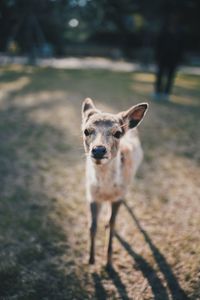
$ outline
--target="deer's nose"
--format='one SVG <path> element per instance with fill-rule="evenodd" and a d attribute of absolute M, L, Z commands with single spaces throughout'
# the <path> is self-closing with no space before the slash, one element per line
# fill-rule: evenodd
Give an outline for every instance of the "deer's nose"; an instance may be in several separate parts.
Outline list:
<path fill-rule="evenodd" d="M 94 158 L 98 159 L 102 159 L 106 153 L 107 152 L 105 147 L 103 146 L 95 146 L 92 150 L 92 154 Z"/>

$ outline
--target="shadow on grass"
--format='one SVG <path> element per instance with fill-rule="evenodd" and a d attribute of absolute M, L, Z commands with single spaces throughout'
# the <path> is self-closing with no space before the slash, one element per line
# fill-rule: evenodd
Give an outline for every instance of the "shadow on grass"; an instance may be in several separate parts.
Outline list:
<path fill-rule="evenodd" d="M 188 297 L 182 288 L 181 288 L 179 283 L 171 268 L 163 254 L 160 251 L 154 244 L 149 236 L 145 230 L 141 226 L 139 221 L 135 215 L 133 211 L 125 201 L 124 205 L 131 216 L 137 227 L 144 237 L 144 238 L 152 252 L 153 255 L 159 269 L 163 275 L 167 284 L 168 288 L 169 289 L 173 300 L 184 300 L 189 299 Z M 131 249 L 130 245 L 126 242 L 118 235 L 117 236 L 118 239 L 124 247 L 134 259 L 139 262 L 140 267 L 144 274 L 145 275 L 144 270 L 145 272 L 146 267 L 142 268 L 145 266 L 143 258 L 142 258 Z M 158 292 L 156 287 L 156 291 L 153 287 L 151 282 L 149 281 L 155 296 L 156 296 L 155 292 Z M 163 296 L 158 298 L 156 299 L 169 299 Z M 150 280 L 151 276 L 146 279 Z M 159 291 L 160 291 L 160 287 L 158 290 Z M 147 269 L 148 271 L 148 267 L 147 265 Z"/>
<path fill-rule="evenodd" d="M 75 263 L 71 255 L 73 251 L 72 246 L 68 240 L 70 224 L 66 217 L 66 226 L 65 230 L 51 217 L 52 213 L 56 210 L 55 199 L 50 196 L 43 183 L 42 176 L 42 171 L 40 163 L 44 164 L 44 158 L 53 159 L 51 156 L 55 155 L 56 159 L 60 159 L 62 164 L 67 160 L 67 155 L 71 150 L 62 131 L 50 125 L 42 124 L 38 124 L 29 118 L 29 112 L 26 108 L 14 105 L 13 98 L 16 92 L 12 91 L 4 100 L 3 105 L 0 109 L 0 210 L 0 299 L 18 299 L 23 300 L 54 299 L 58 300 L 73 299 L 89 299 L 82 281 L 74 271 Z M 45 172 L 51 177 L 47 161 Z M 62 255 L 65 255 L 66 260 L 62 261 Z"/>
<path fill-rule="evenodd" d="M 114 268 L 110 266 L 108 269 L 108 267 L 104 267 L 103 270 L 103 275 L 101 276 L 97 273 L 96 272 L 92 274 L 95 290 L 95 299 L 99 300 L 103 300 L 110 299 L 110 297 L 104 287 L 102 281 L 104 279 L 111 281 L 116 288 L 120 297 L 120 299 L 124 300 L 128 300 L 131 298 L 129 298 L 127 293 L 127 289 L 125 285 L 122 281 L 119 274 Z"/>
<path fill-rule="evenodd" d="M 92 276 L 94 284 L 95 290 L 95 296 L 97 300 L 106 300 L 108 296 L 106 291 L 102 283 L 102 277 L 97 273 L 93 273 Z"/>
<path fill-rule="evenodd" d="M 113 267 L 109 267 L 108 269 L 107 267 L 107 273 L 109 277 L 112 281 L 114 285 L 118 291 L 119 295 L 120 295 L 120 299 L 125 300 L 129 300 L 129 298 L 127 292 L 126 287 L 123 282 L 122 282 L 120 277 L 118 273 Z"/>
<path fill-rule="evenodd" d="M 73 270 L 66 273 L 66 269 L 70 268 L 75 264 L 70 258 L 71 246 L 68 240 L 67 231 L 64 233 L 62 229 L 52 221 L 48 213 L 54 210 L 54 202 L 43 193 L 41 191 L 37 193 L 33 193 L 25 189 L 16 188 L 14 193 L 9 197 L 1 197 L 0 208 L 0 291 L 1 299 L 27 299 L 31 300 L 46 299 L 56 299 L 60 300 L 67 299 L 88 299 L 87 293 L 84 289 L 82 281 Z M 64 254 L 70 259 L 60 262 L 60 258 Z"/>
<path fill-rule="evenodd" d="M 56 226 L 48 216 L 48 212 L 51 207 L 47 207 L 40 205 L 31 204 L 32 198 L 37 198 L 44 201 L 51 201 L 40 194 L 35 194 L 29 195 L 25 190 L 17 190 L 10 198 L 4 198 L 0 205 L 1 209 L 0 224 L 1 228 L 0 233 L 1 240 L 0 253 L 0 291 L 1 299 L 18 299 L 22 300 L 55 299 L 61 300 L 64 299 L 83 299 L 87 299 L 87 294 L 82 286 L 82 282 L 72 270 L 68 275 L 61 269 L 57 260 L 62 254 L 70 252 L 70 246 L 60 227 Z"/>
<path fill-rule="evenodd" d="M 134 251 L 131 247 L 120 235 L 116 233 L 116 236 L 118 240 L 121 244 L 132 257 L 137 264 L 139 269 L 143 274 L 143 276 L 147 279 L 152 291 L 155 300 L 168 300 L 169 298 L 166 289 L 157 275 L 155 270 L 150 266 L 143 257 Z"/>

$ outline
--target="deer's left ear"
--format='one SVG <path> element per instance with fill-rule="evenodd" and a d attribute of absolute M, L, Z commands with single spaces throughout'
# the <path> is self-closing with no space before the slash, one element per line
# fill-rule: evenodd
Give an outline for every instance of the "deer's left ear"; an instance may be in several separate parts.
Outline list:
<path fill-rule="evenodd" d="M 139 124 L 142 120 L 148 108 L 148 104 L 146 103 L 141 103 L 132 107 L 128 110 L 124 112 L 121 113 L 122 118 L 126 128 L 128 129 L 133 128 L 139 125 Z"/>

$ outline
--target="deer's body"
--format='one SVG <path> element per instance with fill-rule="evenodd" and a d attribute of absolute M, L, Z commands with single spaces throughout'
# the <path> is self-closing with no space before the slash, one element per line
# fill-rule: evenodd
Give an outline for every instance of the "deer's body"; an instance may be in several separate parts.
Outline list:
<path fill-rule="evenodd" d="M 90 222 L 90 252 L 89 263 L 94 263 L 95 259 L 95 239 L 97 227 L 97 219 L 101 204 L 106 201 L 111 202 L 111 215 L 109 223 L 110 232 L 107 256 L 107 264 L 110 266 L 112 262 L 112 240 L 114 232 L 114 226 L 118 210 L 122 201 L 125 198 L 128 187 L 142 160 L 143 154 L 136 127 L 141 121 L 147 109 L 147 103 L 142 103 L 132 107 L 127 111 L 116 114 L 103 113 L 96 109 L 91 99 L 87 98 L 83 103 L 82 112 L 83 123 L 82 123 L 84 146 L 87 157 L 86 162 L 86 180 L 87 198 L 90 204 L 91 219 Z"/>
<path fill-rule="evenodd" d="M 118 152 L 115 158 L 112 159 L 109 163 L 109 165 L 96 165 L 88 155 L 86 165 L 86 179 L 87 199 L 89 202 L 96 201 L 100 203 L 105 201 L 114 202 L 125 198 L 128 188 L 142 160 L 143 153 L 138 134 L 136 129 L 133 129 L 128 132 L 121 139 Z"/>

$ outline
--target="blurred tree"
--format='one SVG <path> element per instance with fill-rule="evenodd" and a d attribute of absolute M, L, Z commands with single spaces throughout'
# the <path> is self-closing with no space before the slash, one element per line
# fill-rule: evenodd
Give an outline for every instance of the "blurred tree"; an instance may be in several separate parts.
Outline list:
<path fill-rule="evenodd" d="M 32 57 L 37 54 L 42 55 L 50 55 L 53 47 L 55 54 L 63 54 L 67 43 L 75 42 L 78 43 L 86 41 L 92 37 L 98 37 L 103 34 L 108 36 L 107 41 L 114 41 L 112 35 L 118 37 L 115 41 L 120 46 L 133 47 L 144 44 L 150 46 L 162 23 L 172 13 L 179 13 L 186 28 L 188 37 L 187 42 L 187 48 L 200 49 L 199 29 L 200 23 L 199 13 L 200 9 L 200 0 L 157 0 L 153 1 L 143 0 L 0 0 L 0 51 L 5 50 L 10 47 L 16 51 L 31 53 Z M 13 48 L 13 40 L 17 45 Z"/>
<path fill-rule="evenodd" d="M 69 0 L 66 7 L 65 24 L 64 37 L 68 40 L 77 42 L 84 41 L 90 37 L 90 36 L 96 32 L 101 25 L 102 20 L 104 13 L 103 2 L 99 1 L 89 0 Z"/>
<path fill-rule="evenodd" d="M 11 41 L 15 40 L 19 44 L 20 50 L 28 52 L 40 52 L 43 47 L 46 43 L 50 43 L 55 46 L 56 50 L 62 49 L 63 37 L 62 39 L 63 31 L 63 12 L 62 7 L 65 1 L 59 0 L 58 1 L 46 0 L 38 1 L 40 0 L 2 0 L 0 3 L 0 24 L 1 22 L 0 31 L 1 42 L 0 49 L 6 50 Z"/>

